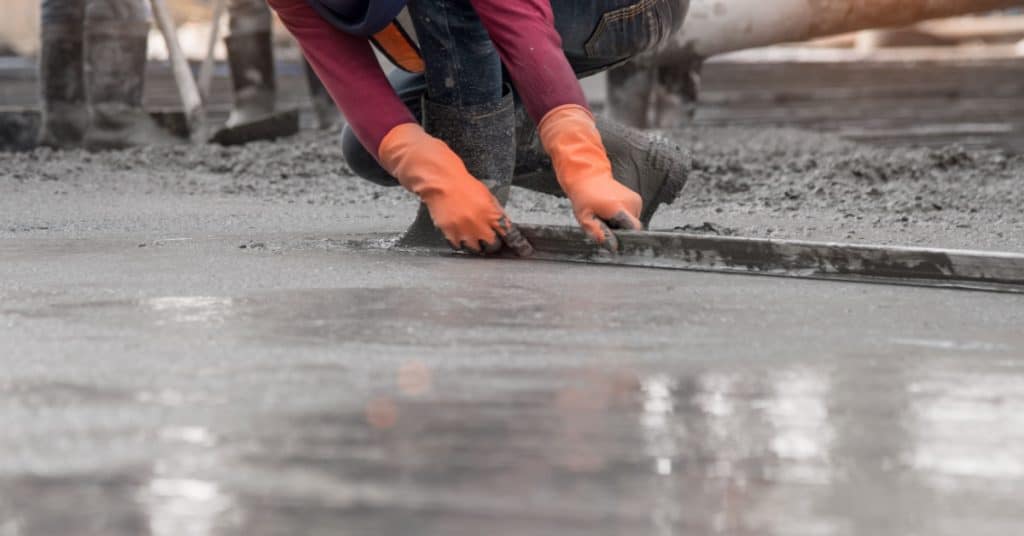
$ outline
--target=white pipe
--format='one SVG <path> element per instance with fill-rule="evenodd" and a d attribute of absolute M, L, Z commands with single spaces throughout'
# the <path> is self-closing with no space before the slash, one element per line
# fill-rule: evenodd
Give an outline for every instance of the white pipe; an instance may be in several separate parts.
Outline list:
<path fill-rule="evenodd" d="M 653 62 L 659 64 L 671 64 L 743 49 L 809 39 L 865 29 L 907 25 L 930 19 L 981 12 L 1014 6 L 1024 5 L 1024 0 L 690 0 L 690 9 L 682 29 L 656 53 Z"/>

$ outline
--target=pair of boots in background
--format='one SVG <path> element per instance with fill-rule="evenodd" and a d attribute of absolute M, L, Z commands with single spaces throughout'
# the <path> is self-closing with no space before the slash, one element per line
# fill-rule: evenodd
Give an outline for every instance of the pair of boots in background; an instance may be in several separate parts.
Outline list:
<path fill-rule="evenodd" d="M 277 95 L 272 38 L 272 19 L 270 10 L 265 0 L 228 0 L 229 36 L 225 39 L 234 90 L 234 106 L 225 126 L 231 128 L 258 121 L 274 114 Z M 308 64 L 304 62 L 309 85 L 316 127 L 323 130 L 341 124 L 341 115 L 328 93 Z"/>
<path fill-rule="evenodd" d="M 42 119 L 38 144 L 56 148 L 83 147 L 90 150 L 108 150 L 142 146 L 175 144 L 185 142 L 164 129 L 143 109 L 142 103 L 147 57 L 148 11 L 143 0 L 42 0 L 41 50 L 39 66 Z M 234 105 L 226 126 L 237 126 L 264 118 L 274 113 L 277 94 L 269 9 L 263 0 L 230 0 L 231 34 L 225 39 L 234 90 Z M 341 122 L 340 115 L 320 82 L 307 66 L 317 127 L 328 128 Z"/>
<path fill-rule="evenodd" d="M 147 57 L 148 14 L 144 4 L 137 0 L 42 0 L 41 52 L 39 65 L 42 114 L 39 144 L 56 148 L 84 147 L 93 150 L 118 149 L 139 145 L 164 145 L 183 141 L 161 128 L 142 108 L 145 66 Z"/>

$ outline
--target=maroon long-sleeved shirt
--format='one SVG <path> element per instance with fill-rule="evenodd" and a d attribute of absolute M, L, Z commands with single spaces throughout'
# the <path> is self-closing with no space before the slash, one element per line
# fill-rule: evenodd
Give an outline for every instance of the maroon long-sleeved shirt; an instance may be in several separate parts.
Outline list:
<path fill-rule="evenodd" d="M 345 34 L 324 20 L 303 0 L 267 0 L 299 43 L 305 56 L 345 116 L 360 141 L 372 154 L 377 155 L 381 141 L 395 126 L 416 121 L 392 89 L 378 64 L 368 39 Z M 552 109 L 565 104 L 587 105 L 581 87 L 561 48 L 561 40 L 554 26 L 554 19 L 549 0 L 470 0 L 492 39 L 531 117 L 538 122 Z"/>

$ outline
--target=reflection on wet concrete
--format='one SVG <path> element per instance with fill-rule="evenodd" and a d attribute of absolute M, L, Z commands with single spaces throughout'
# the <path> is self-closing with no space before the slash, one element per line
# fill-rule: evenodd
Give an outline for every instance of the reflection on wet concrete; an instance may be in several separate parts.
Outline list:
<path fill-rule="evenodd" d="M 666 534 L 956 534 L 969 527 L 972 534 L 995 534 L 1021 521 L 1017 502 L 1024 490 L 1024 421 L 1024 389 L 1018 364 L 986 363 L 993 371 L 968 375 L 950 361 L 928 368 L 912 362 L 885 365 L 809 367 L 805 365 L 647 373 L 621 368 L 594 368 L 539 372 L 530 388 L 501 388 L 505 375 L 480 372 L 475 381 L 497 387 L 485 395 L 472 383 L 414 360 L 396 365 L 392 382 L 364 399 L 362 407 L 329 408 L 289 415 L 263 415 L 223 437 L 201 425 L 157 429 L 151 469 L 126 468 L 105 480 L 94 475 L 5 479 L 0 487 L 3 534 L 136 534 L 171 535 L 329 533 L 380 534 L 548 534 Z M 515 381 L 530 383 L 530 373 L 518 372 Z"/>
<path fill-rule="evenodd" d="M 225 316 L 230 313 L 233 301 L 229 298 L 224 298 L 200 296 L 194 296 L 182 297 L 172 296 L 147 299 L 144 303 L 156 313 L 162 313 L 168 316 L 170 321 L 182 323 L 190 322 L 199 323 L 217 323 L 222 322 Z"/>
<path fill-rule="evenodd" d="M 989 372 L 964 373 L 960 370 L 941 367 L 920 371 L 920 376 L 907 387 L 912 397 L 908 418 L 909 433 L 914 437 L 914 448 L 907 455 L 906 462 L 938 487 L 948 483 L 956 487 L 956 479 L 982 479 L 986 486 L 1003 486 L 1024 479 L 1024 392 L 1024 379 L 1014 374 L 1013 367 L 1001 367 Z"/>
<path fill-rule="evenodd" d="M 194 427 L 173 427 L 160 430 L 160 440 L 169 447 L 164 454 L 155 461 L 151 477 L 138 491 L 136 498 L 146 515 L 150 534 L 154 536 L 205 536 L 224 533 L 229 528 L 237 526 L 240 514 L 234 497 L 224 490 L 221 483 L 202 477 L 221 463 L 223 456 L 217 448 L 217 440 L 208 429 Z"/>
<path fill-rule="evenodd" d="M 3 310 L 28 326 L 57 322 L 84 324 L 109 356 L 60 355 L 36 369 L 23 364 L 0 381 L 0 450 L 0 535 L 48 535 L 537 534 L 1014 535 L 1024 520 L 1018 504 L 1024 488 L 1024 362 L 1009 339 L 968 331 L 930 339 L 928 329 L 877 339 L 868 320 L 862 334 L 869 343 L 836 349 L 810 338 L 793 357 L 760 340 L 742 341 L 731 327 L 738 317 L 777 338 L 806 336 L 805 320 L 785 325 L 741 302 L 702 300 L 698 292 L 674 294 L 651 276 L 645 304 L 623 310 L 625 289 L 552 291 L 551 281 L 532 287 L 520 279 L 498 280 L 460 265 L 450 281 L 433 288 L 420 285 L 265 292 L 175 294 L 75 302 L 58 295 L 48 305 L 10 303 Z M 810 292 L 806 303 L 789 308 L 790 315 L 818 316 L 819 296 Z M 156 338 L 157 344 L 130 346 L 134 334 Z M 53 362 L 69 368 L 55 375 Z"/>

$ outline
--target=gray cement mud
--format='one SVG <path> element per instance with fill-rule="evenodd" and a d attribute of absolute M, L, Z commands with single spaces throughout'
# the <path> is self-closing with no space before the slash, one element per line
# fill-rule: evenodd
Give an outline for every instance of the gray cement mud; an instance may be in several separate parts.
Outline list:
<path fill-rule="evenodd" d="M 365 246 L 365 236 L 402 230 L 417 207 L 407 192 L 373 186 L 348 174 L 333 134 L 304 134 L 296 139 L 237 148 L 155 148 L 104 154 L 40 151 L 4 155 L 0 181 L 0 368 L 0 531 L 15 535 L 352 534 L 755 534 L 1004 535 L 1021 525 L 1024 447 L 1024 307 L 1019 296 L 603 267 L 408 255 Z M 656 218 L 656 227 L 691 226 L 713 232 L 1019 249 L 1020 159 L 994 150 L 877 148 L 795 131 L 701 129 L 671 133 L 693 152 L 692 179 L 681 201 Z M 522 221 L 570 222 L 566 202 L 516 189 L 511 212 Z"/>
<path fill-rule="evenodd" d="M 282 218 L 275 204 L 246 215 L 236 203 L 193 205 L 178 223 L 159 210 L 119 237 L 87 238 L 92 214 L 72 216 L 80 227 L 63 238 L 25 235 L 0 239 L 0 420 L 0 518 L 7 533 L 25 535 L 243 534 L 247 535 L 356 534 L 744 534 L 1006 535 L 1022 522 L 1018 499 L 1024 491 L 1022 300 L 1017 296 L 554 264 L 412 256 L 346 245 L 343 221 Z M 305 232 L 275 235 L 262 227 L 289 224 Z"/>
<path fill-rule="evenodd" d="M 881 146 L 847 141 L 833 135 L 788 129 L 694 127 L 690 129 L 663 132 L 690 155 L 689 182 L 677 202 L 657 214 L 651 228 L 693 230 L 737 235 L 1015 251 L 1024 251 L 1024 156 L 990 148 Z M 53 214 L 17 200 L 26 194 L 45 206 L 80 204 L 87 211 L 104 210 L 105 204 L 90 206 L 81 196 L 153 195 L 210 202 L 211 198 L 241 204 L 251 202 L 293 207 L 294 217 L 301 220 L 303 212 L 332 214 L 335 219 L 352 221 L 359 230 L 399 231 L 412 216 L 413 198 L 400 188 L 382 188 L 354 177 L 344 163 L 335 133 L 305 133 L 296 138 L 235 148 L 182 146 L 96 154 L 42 150 L 4 155 L 5 222 L 0 233 L 63 232 L 74 220 L 75 207 Z M 572 223 L 566 201 L 516 188 L 509 208 L 514 219 L 542 223 Z M 149 202 L 141 200 L 141 208 L 125 207 L 114 219 L 142 218 Z"/>
<path fill-rule="evenodd" d="M 936 147 L 877 146 L 847 141 L 832 135 L 788 129 L 697 128 L 670 133 L 694 158 L 690 181 L 680 200 L 653 223 L 658 227 L 700 227 L 707 221 L 722 232 L 752 236 L 1024 251 L 1024 190 L 1024 157 L 998 149 L 969 149 L 955 144 Z"/>
<path fill-rule="evenodd" d="M 359 181 L 347 171 L 333 134 L 306 133 L 294 139 L 235 148 L 155 148 L 104 154 L 45 151 L 0 155 L 0 535 L 74 535 L 531 534 L 1003 535 L 1017 533 L 1024 483 L 1024 309 L 1020 296 L 572 265 L 410 255 L 366 245 L 366 237 L 401 231 L 417 206 L 409 194 Z M 1022 161 L 1004 150 L 973 145 L 922 148 L 855 144 L 836 136 L 753 124 L 736 129 L 705 125 L 668 133 L 692 154 L 692 178 L 680 201 L 655 218 L 655 228 L 688 227 L 712 232 L 1023 250 L 1019 230 Z M 516 189 L 511 212 L 522 221 L 570 223 L 566 202 Z"/>

